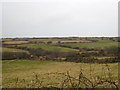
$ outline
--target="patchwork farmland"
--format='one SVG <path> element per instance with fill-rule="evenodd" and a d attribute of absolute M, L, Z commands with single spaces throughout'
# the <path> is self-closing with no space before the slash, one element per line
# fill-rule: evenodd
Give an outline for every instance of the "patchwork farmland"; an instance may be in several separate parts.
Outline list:
<path fill-rule="evenodd" d="M 119 51 L 118 53 L 119 48 L 118 43 L 119 45 L 119 41 L 117 37 L 65 37 L 61 38 L 58 37 L 54 38 L 3 38 L 2 41 L 2 47 L 1 47 L 3 70 L 3 87 L 6 88 L 59 88 L 118 88 L 118 71 L 119 57 L 118 59 Z"/>

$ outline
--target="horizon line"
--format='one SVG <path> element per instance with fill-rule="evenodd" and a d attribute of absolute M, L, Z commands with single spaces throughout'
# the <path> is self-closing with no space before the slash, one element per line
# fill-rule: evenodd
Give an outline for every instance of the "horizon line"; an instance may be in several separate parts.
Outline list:
<path fill-rule="evenodd" d="M 85 37 L 120 37 L 118 36 L 21 36 L 19 37 L 2 37 L 2 39 L 7 38 L 58 38 L 71 37 L 76 37 L 80 38 Z"/>

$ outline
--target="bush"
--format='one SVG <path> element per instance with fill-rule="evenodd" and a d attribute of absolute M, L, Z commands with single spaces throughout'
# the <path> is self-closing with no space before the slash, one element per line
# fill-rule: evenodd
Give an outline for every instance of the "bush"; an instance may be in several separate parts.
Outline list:
<path fill-rule="evenodd" d="M 80 53 L 72 53 L 67 56 L 65 61 L 76 62 L 77 63 L 81 62 L 86 63 L 113 63 L 120 62 L 118 57 L 113 58 L 99 59 L 98 59 L 91 55 L 93 54 L 94 56 L 93 52 L 92 54 L 84 53 L 78 54 Z M 92 57 L 91 58 L 91 56 L 92 56 Z"/>
<path fill-rule="evenodd" d="M 2 60 L 6 60 L 19 59 L 28 59 L 30 56 L 31 55 L 25 52 L 3 52 L 2 55 Z"/>
<path fill-rule="evenodd" d="M 116 56 L 120 54 L 117 54 L 120 52 L 118 52 L 120 49 L 120 47 L 109 47 L 111 48 L 106 48 L 105 50 L 108 54 Z"/>
<path fill-rule="evenodd" d="M 29 52 L 31 55 L 38 56 L 43 56 L 45 51 L 43 49 L 39 48 L 31 48 L 30 50 L 29 48 Z"/>
<path fill-rule="evenodd" d="M 47 44 L 52 44 L 52 41 L 48 41 Z"/>

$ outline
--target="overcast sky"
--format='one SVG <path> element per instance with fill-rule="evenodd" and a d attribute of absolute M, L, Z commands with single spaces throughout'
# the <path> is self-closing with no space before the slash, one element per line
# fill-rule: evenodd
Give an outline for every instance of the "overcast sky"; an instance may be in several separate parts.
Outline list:
<path fill-rule="evenodd" d="M 17 0 L 10 0 L 13 2 L 7 1 L 9 0 L 4 0 L 4 2 L 2 2 L 2 7 L 0 2 L 0 9 L 2 8 L 2 37 L 36 37 L 63 36 L 80 36 L 78 37 L 85 36 L 118 36 L 118 0 L 38 0 L 21 0 L 23 1 Z"/>

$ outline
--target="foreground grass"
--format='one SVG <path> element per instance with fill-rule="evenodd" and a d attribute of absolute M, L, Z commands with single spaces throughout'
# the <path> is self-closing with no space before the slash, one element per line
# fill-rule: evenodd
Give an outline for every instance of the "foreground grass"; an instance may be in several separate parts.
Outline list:
<path fill-rule="evenodd" d="M 81 68 L 84 75 L 91 79 L 91 74 L 93 78 L 93 76 L 106 76 L 104 75 L 109 74 L 108 70 L 105 65 L 106 64 L 93 64 L 81 63 L 65 62 L 47 61 L 29 60 L 6 60 L 2 62 L 3 64 L 3 88 L 14 88 L 19 87 L 17 88 L 23 87 L 27 87 L 25 86 L 34 82 L 33 78 L 36 78 L 33 76 L 38 75 L 37 77 L 39 77 L 41 81 L 45 81 L 43 82 L 43 86 L 50 86 L 54 85 L 58 87 L 61 87 L 61 83 L 64 79 L 65 77 L 61 76 L 63 75 L 51 74 L 54 73 L 67 73 L 65 72 L 69 71 L 71 76 L 76 77 L 77 77 L 80 71 Z M 116 81 L 118 80 L 117 75 L 118 77 L 118 63 L 113 63 L 115 64 L 109 64 L 112 75 L 114 81 Z M 107 75 L 106 78 L 108 78 Z"/>

